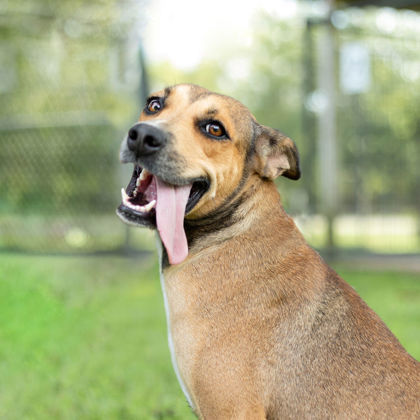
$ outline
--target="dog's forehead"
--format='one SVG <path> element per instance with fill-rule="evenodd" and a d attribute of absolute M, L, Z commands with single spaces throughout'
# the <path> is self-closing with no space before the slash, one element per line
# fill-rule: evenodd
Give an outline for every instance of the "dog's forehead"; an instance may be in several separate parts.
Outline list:
<path fill-rule="evenodd" d="M 152 96 L 160 96 L 165 98 L 166 107 L 176 109 L 177 112 L 185 112 L 189 114 L 197 114 L 197 116 L 207 116 L 213 118 L 217 118 L 224 119 L 229 118 L 235 126 L 244 128 L 251 126 L 255 119 L 249 110 L 241 103 L 234 98 L 210 91 L 200 86 L 191 84 L 182 84 L 168 87 Z"/>
<path fill-rule="evenodd" d="M 197 85 L 184 84 L 182 85 L 178 85 L 165 89 L 166 95 L 174 97 L 174 99 L 182 101 L 186 105 L 190 104 L 191 105 L 203 102 L 212 105 L 229 108 L 234 108 L 242 113 L 250 114 L 249 110 L 245 106 L 235 99 L 231 97 L 213 92 Z"/>

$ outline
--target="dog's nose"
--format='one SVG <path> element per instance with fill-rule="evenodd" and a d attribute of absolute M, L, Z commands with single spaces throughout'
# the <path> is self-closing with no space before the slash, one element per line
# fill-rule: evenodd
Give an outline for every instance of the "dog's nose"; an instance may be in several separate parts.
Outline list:
<path fill-rule="evenodd" d="M 129 130 L 127 140 L 127 145 L 129 149 L 139 155 L 145 155 L 154 153 L 161 149 L 165 145 L 167 141 L 167 137 L 165 133 L 161 130 L 151 125 L 139 123 L 135 125 Z"/>

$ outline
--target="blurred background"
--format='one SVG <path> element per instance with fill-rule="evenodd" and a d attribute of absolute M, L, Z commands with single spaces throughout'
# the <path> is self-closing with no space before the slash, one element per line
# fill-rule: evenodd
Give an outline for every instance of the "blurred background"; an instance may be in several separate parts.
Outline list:
<path fill-rule="evenodd" d="M 163 304 L 159 289 L 153 234 L 146 230 L 127 228 L 114 214 L 120 200 L 120 188 L 128 183 L 131 168 L 118 162 L 119 145 L 128 128 L 137 120 L 146 95 L 165 86 L 189 81 L 237 98 L 247 106 L 260 122 L 279 129 L 296 141 L 301 155 L 302 178 L 297 182 L 277 180 L 286 207 L 309 242 L 347 279 L 379 314 L 413 355 L 420 358 L 420 0 L 266 0 L 254 1 L 122 0 L 25 0 L 0 2 L 0 418 L 83 418 L 192 418 L 171 369 L 167 348 Z"/>

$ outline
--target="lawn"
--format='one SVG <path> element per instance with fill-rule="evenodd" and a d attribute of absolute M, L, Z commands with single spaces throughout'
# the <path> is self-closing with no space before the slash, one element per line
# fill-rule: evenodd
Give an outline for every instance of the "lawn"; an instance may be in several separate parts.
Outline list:
<path fill-rule="evenodd" d="M 172 369 L 166 339 L 165 317 L 155 259 L 128 259 L 116 257 L 39 257 L 0 253 L 0 419 L 51 419 L 194 419 L 178 386 Z M 416 274 L 365 272 L 338 268 L 338 270 L 380 315 L 413 356 L 420 358 L 420 277 Z"/>

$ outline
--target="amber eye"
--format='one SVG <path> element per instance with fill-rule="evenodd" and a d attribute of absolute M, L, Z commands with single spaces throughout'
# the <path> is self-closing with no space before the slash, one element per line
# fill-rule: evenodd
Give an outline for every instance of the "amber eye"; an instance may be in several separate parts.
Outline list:
<path fill-rule="evenodd" d="M 160 100 L 157 98 L 150 100 L 150 102 L 148 103 L 146 108 L 148 112 L 149 113 L 153 114 L 156 113 L 161 110 L 162 106 Z"/>
<path fill-rule="evenodd" d="M 219 138 L 225 136 L 226 134 L 225 130 L 222 125 L 216 122 L 209 122 L 211 123 L 207 123 L 205 127 L 205 131 L 209 134 L 214 137 L 218 137 Z"/>

